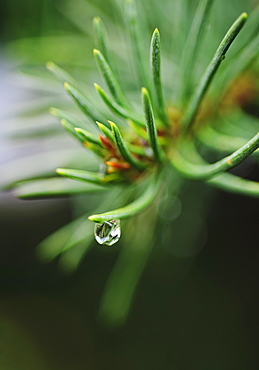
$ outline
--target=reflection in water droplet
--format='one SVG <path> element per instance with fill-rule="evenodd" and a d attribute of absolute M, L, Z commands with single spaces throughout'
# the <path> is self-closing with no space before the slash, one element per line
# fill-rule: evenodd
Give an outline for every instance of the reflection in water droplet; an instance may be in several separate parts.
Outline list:
<path fill-rule="evenodd" d="M 114 244 L 120 239 L 121 233 L 120 225 L 120 221 L 121 220 L 117 219 L 115 220 L 111 220 L 100 224 L 100 223 L 95 224 L 94 235 L 97 242 L 102 245 L 112 246 Z"/>

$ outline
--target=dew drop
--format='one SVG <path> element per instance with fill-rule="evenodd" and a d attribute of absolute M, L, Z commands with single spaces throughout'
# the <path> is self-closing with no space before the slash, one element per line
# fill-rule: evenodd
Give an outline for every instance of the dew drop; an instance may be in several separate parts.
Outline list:
<path fill-rule="evenodd" d="M 103 223 L 97 223 L 95 224 L 94 235 L 97 242 L 102 245 L 112 246 L 114 244 L 119 241 L 121 234 L 120 222 L 119 218 L 114 220 L 110 220 Z"/>
<path fill-rule="evenodd" d="M 153 156 L 153 150 L 149 147 L 147 148 L 145 148 L 145 152 L 146 156 L 151 157 Z"/>

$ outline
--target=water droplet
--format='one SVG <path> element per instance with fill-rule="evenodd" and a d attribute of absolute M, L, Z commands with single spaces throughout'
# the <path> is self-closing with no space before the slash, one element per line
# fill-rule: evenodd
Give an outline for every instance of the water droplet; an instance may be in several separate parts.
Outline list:
<path fill-rule="evenodd" d="M 149 147 L 147 148 L 145 148 L 145 153 L 147 157 L 152 157 L 153 155 L 153 150 Z"/>
<path fill-rule="evenodd" d="M 102 163 L 100 163 L 99 170 L 99 172 L 100 176 L 104 176 L 106 174 L 106 170 L 107 168 L 106 164 Z"/>
<path fill-rule="evenodd" d="M 94 235 L 97 242 L 102 245 L 112 246 L 114 244 L 120 239 L 121 233 L 120 225 L 120 221 L 121 220 L 118 219 L 114 220 L 106 221 L 103 223 L 97 223 L 95 224 Z"/>

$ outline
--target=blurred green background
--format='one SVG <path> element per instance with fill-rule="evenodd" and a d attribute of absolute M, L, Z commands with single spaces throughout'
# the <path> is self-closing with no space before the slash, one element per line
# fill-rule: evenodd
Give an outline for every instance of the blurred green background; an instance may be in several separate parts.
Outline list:
<path fill-rule="evenodd" d="M 74 369 L 121 370 L 171 369 L 180 370 L 255 370 L 259 368 L 258 345 L 259 276 L 258 271 L 258 200 L 208 190 L 209 210 L 206 219 L 206 231 L 200 252 L 194 255 L 182 257 L 173 253 L 170 245 L 167 250 L 159 248 L 159 241 L 140 282 L 128 321 L 122 328 L 109 328 L 99 321 L 97 314 L 101 295 L 108 277 L 117 258 L 120 244 L 111 249 L 98 246 L 91 250 L 74 275 L 67 275 L 59 269 L 56 262 L 46 265 L 39 262 L 35 255 L 35 246 L 52 232 L 72 219 L 74 212 L 69 199 L 21 201 L 14 198 L 9 191 L 0 194 L 0 275 L 1 281 L 0 332 L 0 370 L 70 370 Z M 36 148 L 21 143 L 11 144 L 7 135 L 6 122 L 11 122 L 16 111 L 31 101 L 30 84 L 24 86 L 22 81 L 31 81 L 29 77 L 20 81 L 15 72 L 21 66 L 43 74 L 45 62 L 51 60 L 77 70 L 85 70 L 90 75 L 94 66 L 92 55 L 93 42 L 91 21 L 94 15 L 100 15 L 110 23 L 114 17 L 110 1 L 63 1 L 37 0 L 24 2 L 17 0 L 1 0 L 1 67 L 2 85 L 1 98 L 5 106 L 0 132 L 2 142 L 0 164 L 5 163 L 6 172 L 10 163 L 18 157 L 35 152 Z M 185 190 L 191 197 L 192 187 L 197 187 L 200 194 L 204 193 L 204 186 L 190 183 Z M 189 230 L 180 229 L 180 235 L 188 234 Z M 244 0 L 244 11 L 251 3 Z M 178 242 L 177 237 L 172 239 L 172 244 Z"/>

